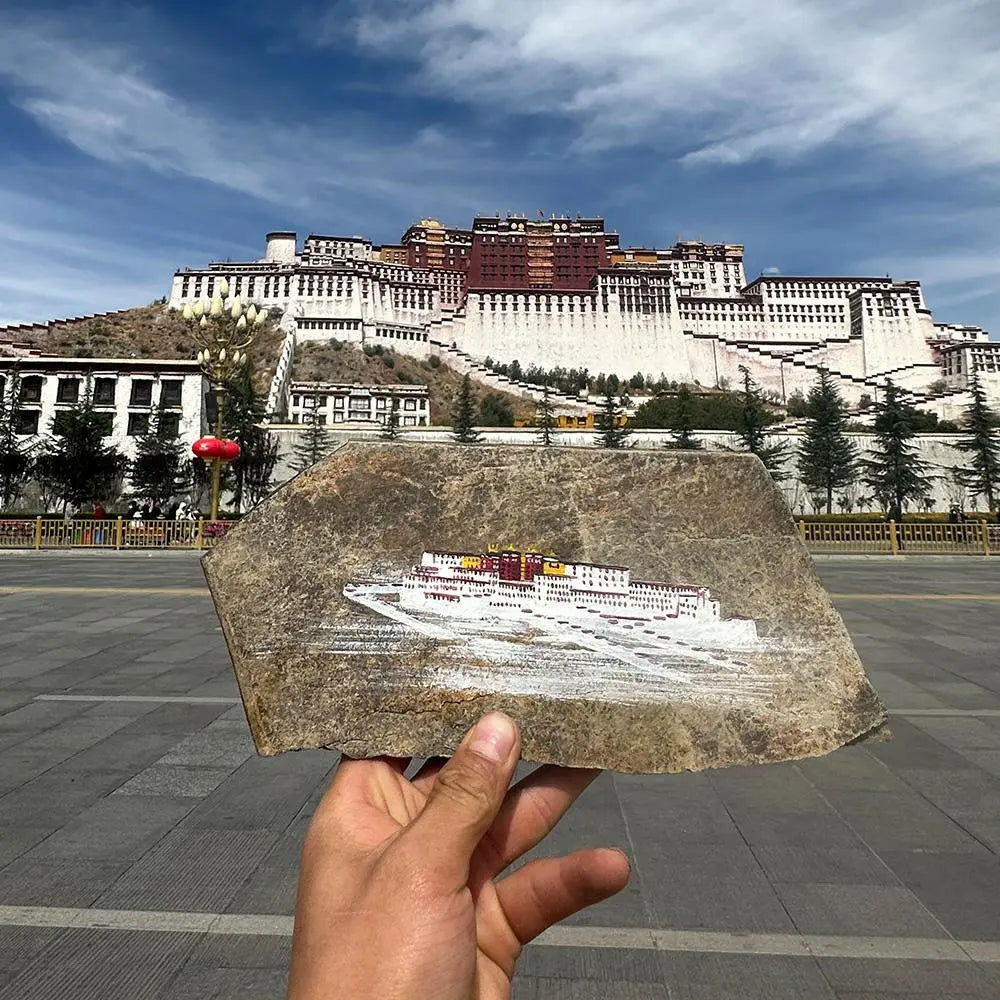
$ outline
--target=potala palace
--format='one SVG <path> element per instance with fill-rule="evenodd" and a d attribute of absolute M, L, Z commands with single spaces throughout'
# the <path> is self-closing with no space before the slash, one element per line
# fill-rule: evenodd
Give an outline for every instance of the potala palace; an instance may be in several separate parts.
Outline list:
<path fill-rule="evenodd" d="M 227 261 L 176 272 L 168 301 L 173 308 L 211 297 L 223 277 L 233 294 L 281 312 L 286 342 L 272 392 L 275 402 L 284 394 L 296 342 L 336 339 L 358 343 L 378 343 L 416 356 L 437 353 L 461 367 L 481 370 L 483 358 L 550 368 L 559 366 L 627 376 L 639 372 L 704 386 L 735 384 L 744 365 L 763 388 L 781 399 L 807 390 L 821 367 L 835 375 L 848 402 L 875 395 L 889 378 L 942 416 L 955 416 L 966 403 L 968 377 L 976 371 L 991 398 L 1000 401 L 1000 347 L 980 328 L 935 321 L 918 282 L 887 277 L 763 276 L 747 283 L 742 245 L 682 241 L 667 249 L 623 247 L 601 218 L 476 217 L 471 229 L 455 229 L 428 218 L 409 228 L 398 245 L 378 246 L 360 237 L 308 236 L 299 248 L 295 232 L 269 232 L 262 260 L 235 263 Z"/>

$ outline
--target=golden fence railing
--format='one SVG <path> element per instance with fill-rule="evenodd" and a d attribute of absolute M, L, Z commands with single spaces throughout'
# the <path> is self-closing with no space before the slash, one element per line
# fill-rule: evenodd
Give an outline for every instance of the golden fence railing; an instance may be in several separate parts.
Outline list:
<path fill-rule="evenodd" d="M 798 521 L 799 536 L 812 553 L 875 554 L 905 555 L 910 554 L 965 554 L 987 556 L 1000 553 L 1000 526 L 977 520 L 963 523 L 907 522 L 870 522 Z"/>
<path fill-rule="evenodd" d="M 86 519 L 40 518 L 0 519 L 0 549 L 50 549 L 73 548 L 127 550 L 209 549 L 237 522 L 202 520 L 197 521 L 133 520 L 124 518 Z M 798 525 L 799 536 L 812 553 L 874 554 L 893 555 L 939 554 L 1000 555 L 1000 525 L 971 520 L 962 524 L 923 522 L 848 522 L 799 520 Z"/>
<path fill-rule="evenodd" d="M 122 518 L 85 519 L 39 518 L 31 519 L 0 519 L 0 549 L 47 549 L 70 548 L 105 549 L 209 549 L 228 532 L 234 522 L 201 520 L 197 521 L 141 520 Z"/>

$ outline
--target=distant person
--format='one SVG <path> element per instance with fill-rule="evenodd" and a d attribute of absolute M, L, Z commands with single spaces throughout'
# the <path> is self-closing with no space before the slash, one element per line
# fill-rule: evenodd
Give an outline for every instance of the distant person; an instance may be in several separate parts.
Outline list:
<path fill-rule="evenodd" d="M 288 1000 L 507 1000 L 521 947 L 557 922 L 620 891 L 628 882 L 629 866 L 623 853 L 608 849 L 579 850 L 565 857 L 536 859 L 501 877 L 502 872 L 542 841 L 598 772 L 544 765 L 507 791 L 520 754 L 520 737 L 511 719 L 493 712 L 476 723 L 449 762 L 428 761 L 412 779 L 405 778 L 407 759 L 344 760 L 315 813 L 303 848 L 294 923 Z"/>
<path fill-rule="evenodd" d="M 106 516 L 106 511 L 103 505 L 99 501 L 94 504 L 93 511 L 93 520 L 103 520 Z"/>

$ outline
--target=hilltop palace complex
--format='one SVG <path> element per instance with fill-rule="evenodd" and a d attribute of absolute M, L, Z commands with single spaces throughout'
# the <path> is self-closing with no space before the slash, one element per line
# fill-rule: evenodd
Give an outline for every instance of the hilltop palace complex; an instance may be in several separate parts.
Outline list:
<path fill-rule="evenodd" d="M 168 304 L 175 308 L 210 297 L 222 277 L 245 300 L 281 310 L 286 342 L 276 381 L 289 371 L 296 342 L 331 339 L 384 346 L 418 356 L 434 354 L 479 370 L 483 359 L 628 376 L 637 372 L 702 386 L 736 385 L 743 365 L 764 389 L 781 398 L 807 390 L 821 367 L 830 370 L 850 404 L 874 395 L 888 378 L 909 391 L 914 400 L 944 413 L 967 401 L 968 378 L 976 371 L 991 398 L 1000 400 L 1000 347 L 981 328 L 935 322 L 918 282 L 887 277 L 765 276 L 746 281 L 743 245 L 682 241 L 666 249 L 623 247 L 601 218 L 508 216 L 475 218 L 470 229 L 451 228 L 429 218 L 410 227 L 397 245 L 378 246 L 360 237 L 308 236 L 300 249 L 295 232 L 269 232 L 264 259 L 242 263 L 220 262 L 175 273 Z M 288 387 L 272 387 L 277 399 Z"/>

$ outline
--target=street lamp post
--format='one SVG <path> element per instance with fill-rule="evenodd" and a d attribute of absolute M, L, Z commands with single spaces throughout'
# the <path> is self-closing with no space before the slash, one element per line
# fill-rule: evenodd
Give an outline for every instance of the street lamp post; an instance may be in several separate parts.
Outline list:
<path fill-rule="evenodd" d="M 252 303 L 245 309 L 238 295 L 229 298 L 229 284 L 224 278 L 216 284 L 214 296 L 209 302 L 199 301 L 193 305 L 185 305 L 182 315 L 193 323 L 194 338 L 199 349 L 197 358 L 203 372 L 214 388 L 216 401 L 215 437 L 220 445 L 203 447 L 203 456 L 212 461 L 211 506 L 211 520 L 218 520 L 222 464 L 239 456 L 239 448 L 225 447 L 235 443 L 223 441 L 223 420 L 222 407 L 226 385 L 248 365 L 248 350 L 253 344 L 255 328 L 266 320 L 266 314 L 258 311 Z"/>

